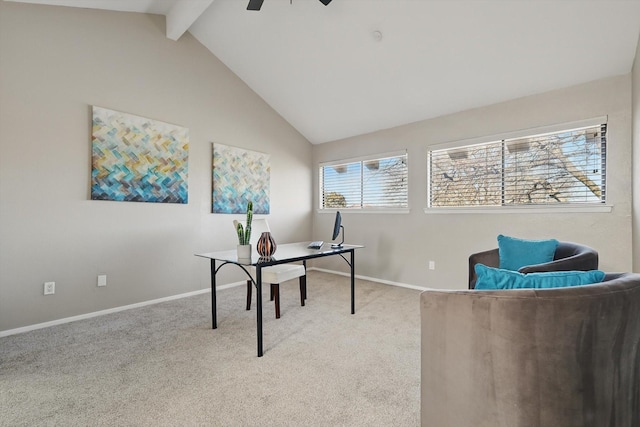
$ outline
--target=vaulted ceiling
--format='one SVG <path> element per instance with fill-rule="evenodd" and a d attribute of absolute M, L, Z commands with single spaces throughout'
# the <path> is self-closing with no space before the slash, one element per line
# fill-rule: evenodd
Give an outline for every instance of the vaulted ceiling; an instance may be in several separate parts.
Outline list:
<path fill-rule="evenodd" d="M 640 30 L 640 0 L 334 0 L 326 6 L 318 0 L 265 0 L 260 11 L 247 11 L 248 0 L 9 0 L 55 5 L 127 11 L 166 15 L 166 36 L 177 41 L 187 30 L 312 143 L 322 143 L 603 78 L 631 72 Z"/>

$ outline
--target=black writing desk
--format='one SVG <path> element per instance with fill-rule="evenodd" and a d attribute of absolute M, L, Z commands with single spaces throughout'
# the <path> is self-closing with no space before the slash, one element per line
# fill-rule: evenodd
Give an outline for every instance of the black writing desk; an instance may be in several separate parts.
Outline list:
<path fill-rule="evenodd" d="M 259 358 L 263 356 L 262 300 L 262 268 L 275 265 L 302 261 L 304 263 L 310 259 L 338 255 L 342 257 L 350 267 L 351 291 L 351 314 L 355 314 L 355 250 L 364 247 L 360 245 L 344 245 L 339 248 L 332 248 L 330 244 L 326 244 L 319 250 L 307 248 L 308 242 L 278 245 L 275 255 L 270 258 L 260 258 L 254 248 L 251 259 L 238 259 L 236 250 L 232 250 L 198 254 L 196 256 L 210 259 L 211 269 L 212 328 L 217 329 L 216 300 L 216 274 L 220 268 L 228 264 L 237 265 L 247 274 L 256 288 L 257 304 L 257 354 Z M 246 266 L 254 266 L 256 270 L 255 281 L 247 269 Z M 221 264 L 216 267 L 216 260 Z M 349 253 L 349 259 L 344 255 Z"/>

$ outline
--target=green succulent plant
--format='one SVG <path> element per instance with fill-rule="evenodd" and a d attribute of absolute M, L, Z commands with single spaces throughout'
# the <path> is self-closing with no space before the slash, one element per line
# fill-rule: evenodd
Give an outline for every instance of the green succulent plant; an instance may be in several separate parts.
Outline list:
<path fill-rule="evenodd" d="M 241 245 L 246 245 L 250 244 L 251 230 L 251 226 L 253 214 L 253 206 L 252 201 L 249 201 L 247 205 L 246 220 L 246 225 L 244 228 L 240 222 L 234 221 L 236 225 L 236 229 L 238 237 L 239 243 Z"/>

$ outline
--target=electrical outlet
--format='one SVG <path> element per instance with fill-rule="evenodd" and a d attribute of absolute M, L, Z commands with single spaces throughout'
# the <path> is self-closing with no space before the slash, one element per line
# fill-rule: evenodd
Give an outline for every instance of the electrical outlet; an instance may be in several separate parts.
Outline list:
<path fill-rule="evenodd" d="M 48 295 L 55 294 L 55 282 L 45 282 L 44 285 L 44 295 Z"/>
<path fill-rule="evenodd" d="M 435 261 L 429 261 L 429 266 L 428 264 L 429 270 L 435 270 Z"/>
<path fill-rule="evenodd" d="M 97 280 L 97 286 L 100 287 L 106 287 L 107 285 L 107 275 L 98 275 Z"/>

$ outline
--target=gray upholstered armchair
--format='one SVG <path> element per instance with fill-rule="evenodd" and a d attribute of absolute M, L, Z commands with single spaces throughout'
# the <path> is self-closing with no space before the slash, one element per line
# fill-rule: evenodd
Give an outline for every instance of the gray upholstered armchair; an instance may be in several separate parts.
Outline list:
<path fill-rule="evenodd" d="M 554 260 L 548 263 L 526 266 L 517 270 L 522 273 L 577 270 L 582 271 L 594 270 L 598 269 L 598 252 L 591 248 L 583 245 L 570 242 L 566 242 L 560 241 L 554 255 Z M 498 248 L 473 254 L 469 258 L 469 289 L 473 289 L 477 278 L 474 267 L 478 263 L 491 267 L 498 268 L 500 263 Z"/>
<path fill-rule="evenodd" d="M 430 427 L 640 427 L 640 278 L 640 274 L 606 274 L 604 282 L 591 285 L 551 289 L 487 290 L 427 290 L 421 294 L 421 426 Z"/>

